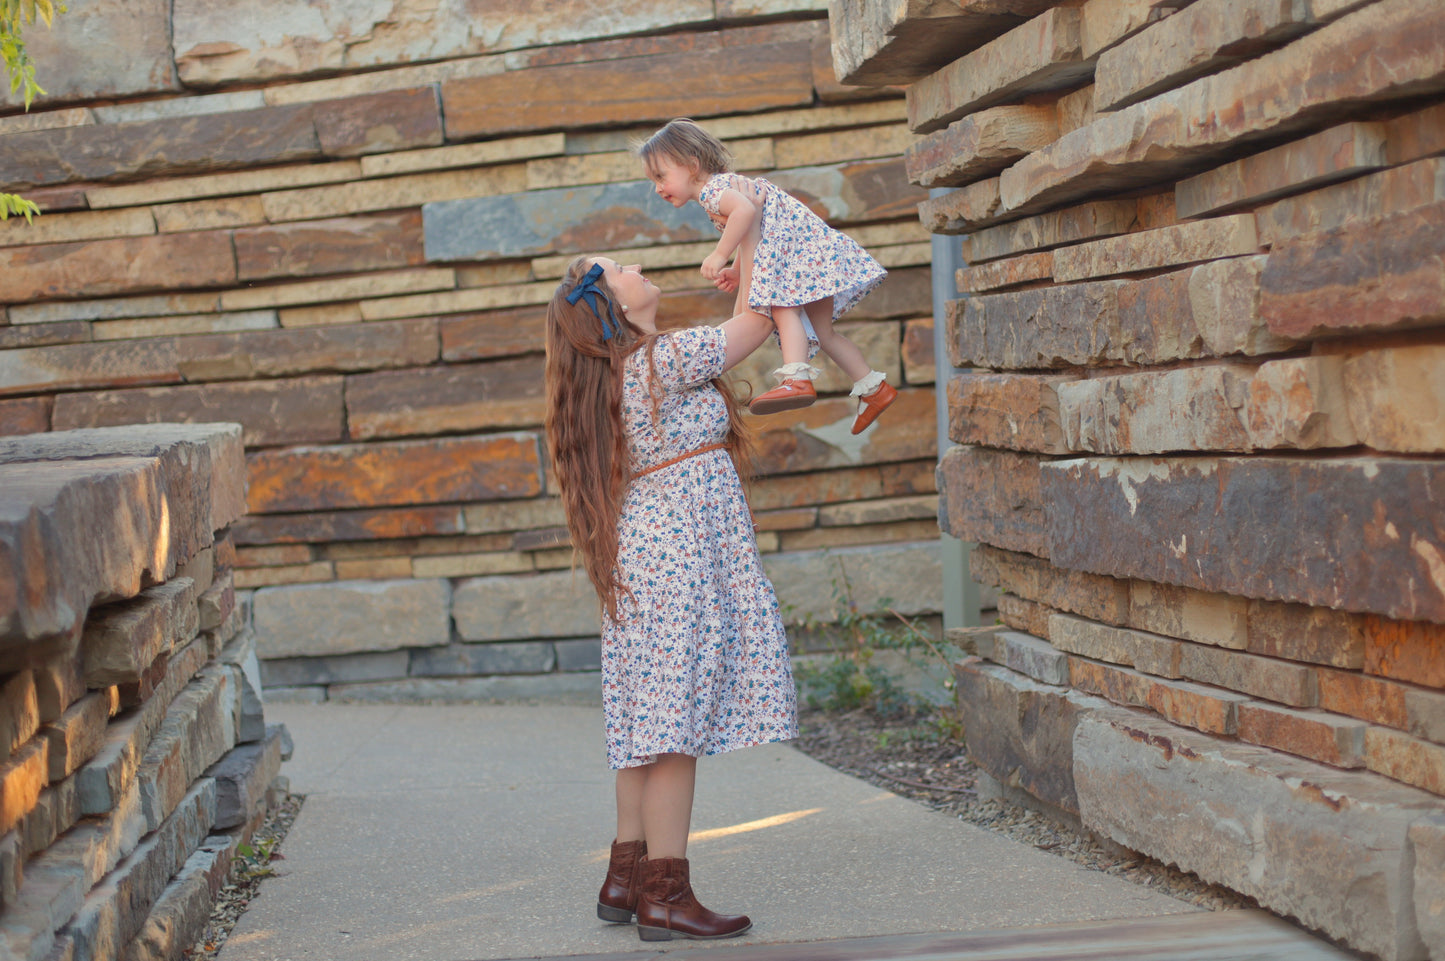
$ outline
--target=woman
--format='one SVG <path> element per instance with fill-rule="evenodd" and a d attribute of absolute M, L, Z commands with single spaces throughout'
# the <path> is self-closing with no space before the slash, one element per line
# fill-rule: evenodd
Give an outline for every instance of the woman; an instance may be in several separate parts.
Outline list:
<path fill-rule="evenodd" d="M 575 546 L 603 608 L 602 679 L 609 765 L 616 770 L 617 832 L 597 912 L 603 920 L 626 923 L 635 915 L 641 940 L 733 938 L 751 927 L 747 916 L 721 916 L 699 905 L 691 890 L 686 849 L 698 757 L 796 736 L 796 698 L 778 602 L 760 564 L 751 517 L 735 464 L 747 447 L 736 403 L 719 376 L 759 347 L 773 327 L 760 313 L 741 313 L 720 325 L 657 333 L 658 290 L 639 270 L 603 256 L 574 260 L 550 303 L 547 322 L 546 425 L 551 458 Z"/>

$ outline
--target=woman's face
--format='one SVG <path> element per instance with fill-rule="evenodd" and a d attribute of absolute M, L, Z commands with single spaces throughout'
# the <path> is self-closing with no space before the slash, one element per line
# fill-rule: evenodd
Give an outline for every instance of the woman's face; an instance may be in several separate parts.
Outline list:
<path fill-rule="evenodd" d="M 625 307 L 625 317 L 644 331 L 655 332 L 655 310 L 660 297 L 660 290 L 642 274 L 640 265 L 620 265 L 605 256 L 592 260 L 592 264 L 601 264 L 608 284 L 617 299 L 619 307 Z"/>

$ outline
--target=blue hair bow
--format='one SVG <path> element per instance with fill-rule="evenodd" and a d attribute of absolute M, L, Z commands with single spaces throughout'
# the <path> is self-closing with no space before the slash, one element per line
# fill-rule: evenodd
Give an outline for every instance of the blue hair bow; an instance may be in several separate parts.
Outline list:
<path fill-rule="evenodd" d="M 604 273 L 601 263 L 594 265 L 584 277 L 566 297 L 568 303 L 575 306 L 584 297 L 602 326 L 602 339 L 606 341 L 612 338 L 621 328 L 621 324 L 613 312 L 613 305 L 604 292 L 596 286 L 596 282 Z M 608 316 L 604 317 L 598 305 L 599 298 L 606 305 Z"/>

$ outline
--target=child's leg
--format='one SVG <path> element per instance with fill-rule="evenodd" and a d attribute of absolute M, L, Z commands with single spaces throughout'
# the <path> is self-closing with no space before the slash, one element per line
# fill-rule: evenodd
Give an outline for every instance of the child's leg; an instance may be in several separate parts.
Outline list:
<path fill-rule="evenodd" d="M 833 303 L 831 297 L 808 304 L 805 309 L 818 338 L 820 349 L 835 362 L 853 382 L 862 381 L 872 370 L 858 347 L 833 327 L 832 318 Z"/>
<path fill-rule="evenodd" d="M 784 365 L 808 362 L 808 343 L 800 308 L 773 306 L 771 311 L 774 324 L 778 334 Z"/>

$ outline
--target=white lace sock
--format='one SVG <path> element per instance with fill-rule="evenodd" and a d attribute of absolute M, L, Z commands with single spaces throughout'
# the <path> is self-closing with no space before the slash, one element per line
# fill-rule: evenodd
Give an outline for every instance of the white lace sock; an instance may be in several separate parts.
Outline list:
<path fill-rule="evenodd" d="M 865 377 L 855 382 L 849 395 L 860 398 L 874 392 L 886 380 L 886 373 L 875 370 L 871 370 Z"/>
<path fill-rule="evenodd" d="M 795 362 L 785 364 L 773 371 L 773 375 L 781 382 L 785 380 L 805 380 L 810 381 L 821 375 L 821 370 L 805 362 Z"/>

